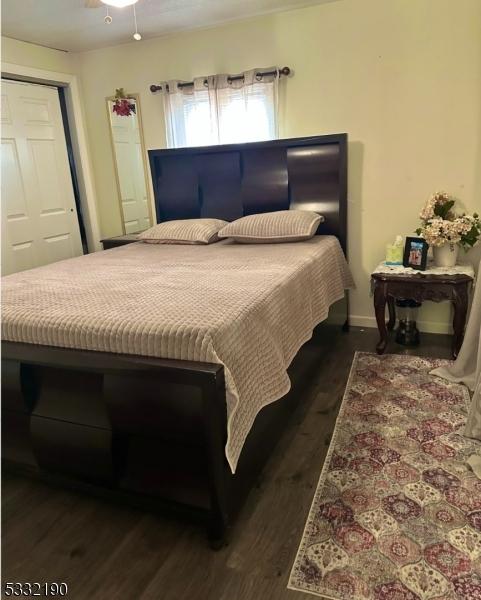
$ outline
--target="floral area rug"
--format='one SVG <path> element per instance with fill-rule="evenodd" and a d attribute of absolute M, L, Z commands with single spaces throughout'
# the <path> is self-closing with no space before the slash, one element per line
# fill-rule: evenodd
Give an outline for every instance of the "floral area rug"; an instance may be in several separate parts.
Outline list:
<path fill-rule="evenodd" d="M 290 578 L 289 588 L 337 600 L 481 600 L 481 480 L 477 479 L 466 463 L 466 457 L 481 452 L 481 444 L 461 436 L 466 419 L 470 396 L 466 388 L 429 375 L 429 371 L 447 361 L 405 356 L 356 353 L 334 433 Z"/>

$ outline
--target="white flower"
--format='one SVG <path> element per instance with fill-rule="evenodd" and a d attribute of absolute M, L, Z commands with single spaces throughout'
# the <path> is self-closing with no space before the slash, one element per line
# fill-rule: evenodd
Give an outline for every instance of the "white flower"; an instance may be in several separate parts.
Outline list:
<path fill-rule="evenodd" d="M 466 247 L 469 247 L 476 243 L 481 235 L 481 222 L 478 215 L 464 215 L 458 216 L 450 208 L 449 212 L 443 211 L 436 211 L 436 207 L 441 207 L 452 200 L 446 192 L 436 192 L 425 204 L 420 214 L 422 225 L 417 231 L 427 242 L 430 246 L 442 246 L 445 242 L 458 243 Z M 442 212 L 444 218 L 435 213 Z M 473 230 L 477 232 L 473 235 Z"/>

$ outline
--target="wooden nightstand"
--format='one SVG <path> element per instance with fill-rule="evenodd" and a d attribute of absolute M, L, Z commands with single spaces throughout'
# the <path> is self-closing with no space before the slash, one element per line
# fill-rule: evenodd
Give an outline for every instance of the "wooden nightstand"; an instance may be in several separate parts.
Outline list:
<path fill-rule="evenodd" d="M 382 263 L 371 275 L 376 319 L 380 335 L 380 340 L 376 348 L 378 354 L 384 354 L 388 341 L 388 330 L 393 330 L 396 322 L 395 305 L 395 299 L 409 299 L 421 302 L 427 300 L 438 302 L 445 300 L 451 301 L 454 309 L 452 351 L 452 356 L 456 359 L 463 340 L 468 305 L 469 291 L 474 279 L 474 271 L 472 267 L 467 265 L 460 265 L 455 267 L 447 273 L 441 269 L 432 267 L 423 272 L 413 270 L 409 271 L 402 267 L 387 267 Z M 385 316 L 385 308 L 387 303 L 389 312 L 389 320 L 386 327 Z"/>
<path fill-rule="evenodd" d="M 132 243 L 139 241 L 137 232 L 136 234 L 129 234 L 108 238 L 100 240 L 103 245 L 103 249 L 106 250 L 120 246 Z"/>

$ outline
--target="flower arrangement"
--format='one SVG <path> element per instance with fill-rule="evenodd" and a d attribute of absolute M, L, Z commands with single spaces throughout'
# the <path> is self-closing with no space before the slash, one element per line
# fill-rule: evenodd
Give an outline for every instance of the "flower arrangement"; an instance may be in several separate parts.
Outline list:
<path fill-rule="evenodd" d="M 132 99 L 127 97 L 125 93 L 123 88 L 118 88 L 120 89 L 116 89 L 115 95 L 115 99 L 112 110 L 119 116 L 129 116 L 136 113 L 136 108 L 135 104 Z"/>
<path fill-rule="evenodd" d="M 422 224 L 416 231 L 417 235 L 423 237 L 430 246 L 438 247 L 442 246 L 447 242 L 451 244 L 457 244 L 463 247 L 466 251 L 477 243 L 481 235 L 481 221 L 478 214 L 468 215 L 467 214 L 457 215 L 453 209 L 455 202 L 446 192 L 436 192 L 426 203 L 421 212 L 420 217 Z"/>

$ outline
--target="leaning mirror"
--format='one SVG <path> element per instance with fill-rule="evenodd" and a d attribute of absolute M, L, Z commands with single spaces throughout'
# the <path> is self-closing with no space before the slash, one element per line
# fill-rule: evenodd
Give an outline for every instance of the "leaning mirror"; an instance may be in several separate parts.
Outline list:
<path fill-rule="evenodd" d="M 117 90 L 116 96 L 107 98 L 107 106 L 109 119 L 111 139 L 115 165 L 119 202 L 123 227 L 123 232 L 127 234 L 140 232 L 152 226 L 151 206 L 148 188 L 146 153 L 143 139 L 140 106 L 138 94 L 124 94 L 122 90 Z"/>

